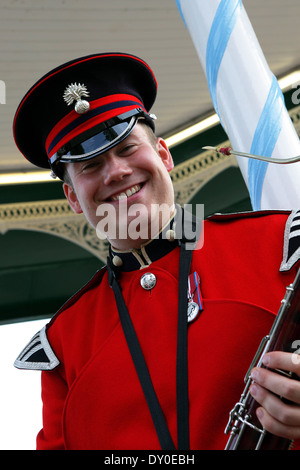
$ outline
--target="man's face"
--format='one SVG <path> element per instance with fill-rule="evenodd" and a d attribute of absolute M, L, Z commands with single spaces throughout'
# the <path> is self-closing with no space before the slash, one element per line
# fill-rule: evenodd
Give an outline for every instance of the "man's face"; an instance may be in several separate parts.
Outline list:
<path fill-rule="evenodd" d="M 173 161 L 170 153 L 163 139 L 157 138 L 155 148 L 150 141 L 148 134 L 144 126 L 137 124 L 129 136 L 122 142 L 112 149 L 93 159 L 82 162 L 66 164 L 72 185 L 64 183 L 65 194 L 73 210 L 77 213 L 83 212 L 93 227 L 102 230 L 104 222 L 108 228 L 106 236 L 115 248 L 123 249 L 136 248 L 153 236 L 168 221 L 174 210 L 174 193 L 172 183 L 168 172 L 173 168 Z"/>

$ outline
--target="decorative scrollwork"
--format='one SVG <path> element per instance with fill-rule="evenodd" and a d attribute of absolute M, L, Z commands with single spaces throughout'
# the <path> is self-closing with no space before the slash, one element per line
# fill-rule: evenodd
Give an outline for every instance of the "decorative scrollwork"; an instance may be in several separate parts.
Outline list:
<path fill-rule="evenodd" d="M 171 177 L 173 182 L 176 202 L 181 205 L 188 203 L 208 181 L 225 169 L 231 166 L 237 166 L 237 159 L 232 155 L 228 156 L 214 151 L 208 150 L 176 166 L 171 173 Z M 229 146 L 229 141 L 227 141 L 219 145 Z"/>
<path fill-rule="evenodd" d="M 97 237 L 96 232 L 89 224 L 83 215 L 74 213 L 66 200 L 55 200 L 51 201 L 45 201 L 22 203 L 0 205 L 0 233 L 5 233 L 9 230 L 15 229 L 24 230 L 32 230 L 59 236 L 80 246 L 88 251 L 105 263 L 108 250 L 108 242 L 105 240 L 101 240 Z"/>

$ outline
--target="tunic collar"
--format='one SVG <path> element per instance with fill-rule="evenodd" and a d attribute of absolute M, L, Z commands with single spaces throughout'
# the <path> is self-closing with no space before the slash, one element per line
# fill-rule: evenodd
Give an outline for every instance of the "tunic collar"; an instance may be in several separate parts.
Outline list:
<path fill-rule="evenodd" d="M 163 257 L 179 246 L 183 242 L 187 243 L 188 249 L 194 249 L 201 232 L 202 221 L 183 209 L 178 205 L 176 205 L 176 211 L 174 217 L 166 224 L 158 235 L 144 244 L 138 249 L 133 249 L 125 251 L 119 251 L 110 246 L 110 251 L 109 255 L 113 266 L 118 270 L 126 272 L 146 268 L 153 262 Z"/>
<path fill-rule="evenodd" d="M 139 249 L 132 249 L 125 251 L 120 251 L 110 247 L 110 255 L 113 265 L 123 271 L 127 272 L 144 268 L 148 266 L 153 262 L 161 258 L 169 253 L 179 245 L 179 240 L 175 238 L 174 223 L 174 216 L 156 237 L 143 244 Z"/>

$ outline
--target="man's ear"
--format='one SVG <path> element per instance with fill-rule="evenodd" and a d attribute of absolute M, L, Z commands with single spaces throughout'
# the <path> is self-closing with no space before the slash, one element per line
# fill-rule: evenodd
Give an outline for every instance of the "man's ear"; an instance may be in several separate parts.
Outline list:
<path fill-rule="evenodd" d="M 165 141 L 160 137 L 157 138 L 156 146 L 158 153 L 160 156 L 167 170 L 170 171 L 174 168 L 174 164 L 172 156 L 168 147 Z"/>
<path fill-rule="evenodd" d="M 79 214 L 83 212 L 81 208 L 80 204 L 78 200 L 75 192 L 72 186 L 66 183 L 63 183 L 63 189 L 66 197 L 72 209 L 75 213 Z"/>

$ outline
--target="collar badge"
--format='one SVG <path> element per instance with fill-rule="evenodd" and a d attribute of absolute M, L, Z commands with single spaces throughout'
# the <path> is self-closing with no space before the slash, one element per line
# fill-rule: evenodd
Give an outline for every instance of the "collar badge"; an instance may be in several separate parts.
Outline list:
<path fill-rule="evenodd" d="M 76 102 L 75 107 L 75 111 L 79 114 L 83 114 L 87 112 L 90 108 L 90 105 L 88 101 L 84 100 L 82 100 L 82 97 L 89 97 L 89 93 L 85 85 L 81 84 L 73 83 L 75 84 L 71 84 L 65 89 L 63 97 L 64 101 L 66 102 L 68 106 L 72 104 L 75 100 Z"/>

